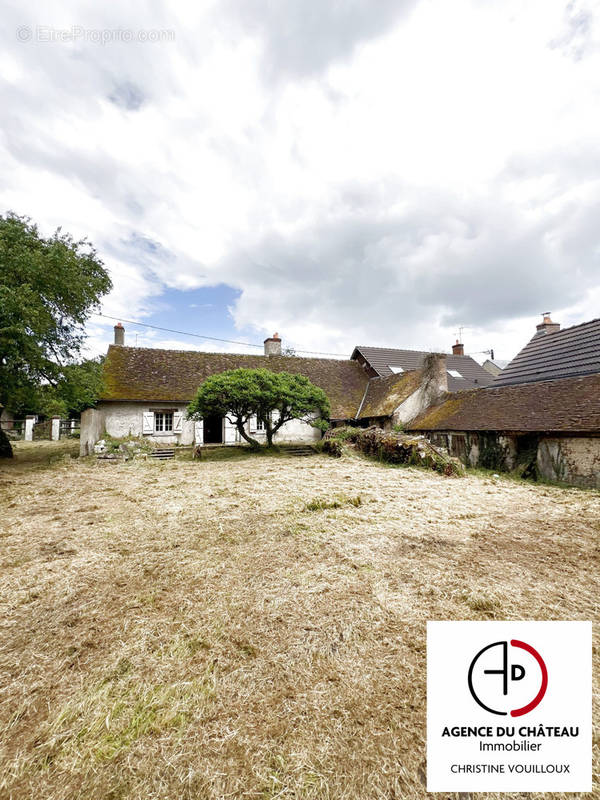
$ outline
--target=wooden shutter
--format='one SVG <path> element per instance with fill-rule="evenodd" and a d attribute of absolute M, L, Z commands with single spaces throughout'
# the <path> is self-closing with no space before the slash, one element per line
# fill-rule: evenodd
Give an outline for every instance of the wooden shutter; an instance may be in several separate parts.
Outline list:
<path fill-rule="evenodd" d="M 174 412 L 173 417 L 173 433 L 182 433 L 183 412 Z"/>
<path fill-rule="evenodd" d="M 196 445 L 203 444 L 203 420 L 195 421 L 194 430 L 194 438 Z"/>
<path fill-rule="evenodd" d="M 142 433 L 145 435 L 154 433 L 154 413 L 149 411 L 148 412 L 144 411 L 143 416 Z"/>

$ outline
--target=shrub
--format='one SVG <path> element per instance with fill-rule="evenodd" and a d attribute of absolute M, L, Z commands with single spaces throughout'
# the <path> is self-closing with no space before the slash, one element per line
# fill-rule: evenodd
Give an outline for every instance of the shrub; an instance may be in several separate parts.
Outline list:
<path fill-rule="evenodd" d="M 367 455 L 392 464 L 407 464 L 424 466 L 446 475 L 462 475 L 464 471 L 459 461 L 450 457 L 445 451 L 435 447 L 424 437 L 393 432 L 387 432 L 380 428 L 374 426 L 364 429 L 348 427 L 332 429 L 326 433 L 323 445 L 324 451 L 335 456 L 341 456 L 343 443 L 353 443 L 359 450 Z"/>

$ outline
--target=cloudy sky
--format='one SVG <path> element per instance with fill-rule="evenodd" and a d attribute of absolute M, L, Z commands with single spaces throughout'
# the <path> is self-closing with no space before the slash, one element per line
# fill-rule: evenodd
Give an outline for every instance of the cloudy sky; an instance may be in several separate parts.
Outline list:
<path fill-rule="evenodd" d="M 565 326 L 600 316 L 600 3 L 593 0 L 199 0 L 194 2 L 4 2 L 1 48 L 0 210 L 30 215 L 46 234 L 58 226 L 93 242 L 112 274 L 115 289 L 102 305 L 105 315 L 254 344 L 277 329 L 286 344 L 302 350 L 349 353 L 354 343 L 447 351 L 461 327 L 467 353 L 495 348 L 496 357 L 509 358 L 527 341 L 545 310 Z M 240 346 L 126 325 L 128 343 L 146 346 L 242 350 Z M 114 322 L 94 318 L 88 326 L 91 352 L 105 351 Z"/>

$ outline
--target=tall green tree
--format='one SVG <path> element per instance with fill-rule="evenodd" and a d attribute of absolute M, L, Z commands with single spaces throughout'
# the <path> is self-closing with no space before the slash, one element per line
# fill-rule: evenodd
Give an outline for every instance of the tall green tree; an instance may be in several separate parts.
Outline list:
<path fill-rule="evenodd" d="M 246 428 L 248 421 L 254 416 L 264 424 L 268 446 L 272 445 L 275 434 L 285 423 L 294 419 L 301 419 L 312 425 L 315 416 L 325 420 L 330 415 L 330 405 L 326 394 L 306 377 L 283 372 L 275 373 L 264 368 L 256 369 L 241 369 L 227 371 L 212 376 L 202 383 L 187 410 L 188 418 L 200 420 L 212 416 L 226 417 L 236 428 L 242 438 L 254 447 L 260 447 L 260 442 L 251 436 Z"/>
<path fill-rule="evenodd" d="M 91 312 L 98 307 L 100 298 L 110 291 L 112 285 L 109 275 L 92 245 L 85 240 L 77 241 L 59 229 L 50 237 L 44 239 L 30 219 L 9 212 L 0 218 L 0 405 L 10 407 L 12 398 L 43 384 L 56 386 L 65 375 L 65 369 L 77 359 L 84 339 L 83 325 Z"/>

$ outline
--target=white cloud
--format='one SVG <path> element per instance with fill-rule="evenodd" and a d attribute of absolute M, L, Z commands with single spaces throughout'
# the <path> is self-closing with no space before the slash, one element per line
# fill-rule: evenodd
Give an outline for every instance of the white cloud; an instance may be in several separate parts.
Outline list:
<path fill-rule="evenodd" d="M 533 332 L 536 314 L 549 309 L 565 324 L 597 316 L 599 242 L 596 232 L 599 200 L 600 56 L 596 3 L 549 0 L 478 2 L 474 0 L 329 4 L 296 0 L 258 0 L 170 4 L 139 1 L 117 6 L 68 2 L 7 5 L 0 64 L 4 78 L 0 99 L 6 110 L 0 145 L 2 207 L 31 215 L 46 232 L 60 225 L 78 237 L 88 235 L 112 271 L 115 289 L 104 305 L 106 314 L 144 320 L 165 287 L 182 289 L 227 283 L 243 292 L 232 310 L 239 329 L 255 330 L 258 341 L 277 328 L 287 342 L 308 349 L 348 353 L 356 342 L 447 350 L 461 324 L 469 352 L 494 347 L 498 357 L 511 357 Z M 80 39 L 66 43 L 36 41 L 37 27 L 174 31 L 175 41 L 96 44 Z M 90 346 L 111 338 L 111 327 L 92 326 Z M 33 40 L 20 43 L 15 30 L 29 25 Z"/>

